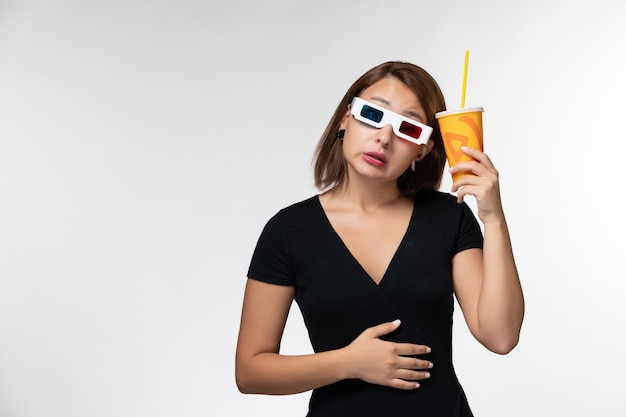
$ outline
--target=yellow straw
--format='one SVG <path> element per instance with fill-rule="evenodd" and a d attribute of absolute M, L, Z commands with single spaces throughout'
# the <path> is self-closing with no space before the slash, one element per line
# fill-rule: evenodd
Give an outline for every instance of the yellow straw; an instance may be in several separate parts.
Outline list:
<path fill-rule="evenodd" d="M 466 50 L 465 54 L 464 71 L 463 77 L 462 92 L 461 104 L 461 108 L 465 107 L 466 88 L 467 78 L 468 66 L 469 54 L 469 50 Z"/>

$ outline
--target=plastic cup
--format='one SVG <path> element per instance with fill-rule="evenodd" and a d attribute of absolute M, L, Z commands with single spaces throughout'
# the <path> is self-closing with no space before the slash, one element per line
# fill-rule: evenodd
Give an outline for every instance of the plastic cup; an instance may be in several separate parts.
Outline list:
<path fill-rule="evenodd" d="M 435 116 L 438 122 L 443 139 L 448 165 L 452 167 L 461 162 L 473 160 L 468 156 L 461 151 L 461 147 L 465 146 L 483 151 L 483 137 L 482 114 L 485 110 L 481 107 L 474 107 L 455 110 L 438 112 Z M 469 172 L 461 172 L 452 176 L 453 182 Z"/>

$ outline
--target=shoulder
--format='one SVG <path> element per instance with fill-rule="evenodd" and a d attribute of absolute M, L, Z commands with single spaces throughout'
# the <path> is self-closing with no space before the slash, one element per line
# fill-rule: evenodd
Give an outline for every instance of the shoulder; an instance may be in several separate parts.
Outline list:
<path fill-rule="evenodd" d="M 414 220 L 422 226 L 423 230 L 429 230 L 440 236 L 446 235 L 451 237 L 454 241 L 454 247 L 451 253 L 453 255 L 465 249 L 482 247 L 482 234 L 480 226 L 476 217 L 469 207 L 465 202 L 459 203 L 456 196 L 446 193 L 435 191 L 425 191 L 415 194 L 415 201 Z"/>
<path fill-rule="evenodd" d="M 301 218 L 303 216 L 309 216 L 318 212 L 320 207 L 319 199 L 317 195 L 311 197 L 301 201 L 294 203 L 279 210 L 271 219 L 278 219 L 285 220 Z"/>
<path fill-rule="evenodd" d="M 419 208 L 429 208 L 439 210 L 452 210 L 454 211 L 461 210 L 465 203 L 458 204 L 456 196 L 451 194 L 438 191 L 420 191 L 414 195 L 414 204 Z"/>
<path fill-rule="evenodd" d="M 268 220 L 259 237 L 253 258 L 253 265 L 259 264 L 258 259 L 279 259 L 276 263 L 287 265 L 296 254 L 301 253 L 301 248 L 309 242 L 316 242 L 321 232 L 324 218 L 322 208 L 316 195 L 305 200 L 295 203 L 280 210 Z M 258 274 L 259 270 L 254 272 Z"/>
<path fill-rule="evenodd" d="M 315 195 L 306 199 L 292 204 L 280 210 L 279 213 L 299 213 L 313 210 L 319 206 L 319 196 Z"/>
<path fill-rule="evenodd" d="M 451 194 L 438 191 L 422 191 L 415 194 L 414 199 L 415 208 L 414 213 L 433 220 L 440 219 L 448 223 L 467 222 L 477 222 L 476 217 L 468 205 L 464 202 L 459 203 L 456 196 Z"/>
<path fill-rule="evenodd" d="M 253 254 L 247 276 L 262 281 L 280 285 L 295 285 L 294 261 L 301 252 L 301 248 L 306 241 L 308 235 L 307 228 L 311 228 L 310 224 L 315 222 L 316 217 L 315 209 L 318 204 L 317 197 L 312 197 L 282 209 L 270 218 L 262 231 Z"/>
<path fill-rule="evenodd" d="M 421 202 L 429 202 L 440 203 L 445 202 L 456 201 L 456 197 L 449 193 L 445 193 L 440 191 L 423 190 L 414 194 L 414 200 Z"/>
<path fill-rule="evenodd" d="M 278 228 L 285 231 L 298 229 L 304 224 L 309 223 L 320 216 L 321 206 L 317 195 L 295 203 L 281 209 L 270 218 L 267 223 L 266 228 L 276 229 Z"/>

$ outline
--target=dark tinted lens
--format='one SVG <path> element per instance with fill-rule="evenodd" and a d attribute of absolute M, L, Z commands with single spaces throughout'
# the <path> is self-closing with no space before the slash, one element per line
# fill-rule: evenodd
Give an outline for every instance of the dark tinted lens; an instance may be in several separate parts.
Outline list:
<path fill-rule="evenodd" d="M 382 120 L 383 114 L 383 112 L 377 109 L 375 109 L 367 105 L 364 105 L 360 113 L 361 116 L 367 119 L 371 120 L 376 123 L 378 123 Z"/>
<path fill-rule="evenodd" d="M 399 130 L 402 133 L 413 138 L 417 139 L 421 136 L 422 128 L 418 126 L 412 124 L 406 121 L 402 121 Z"/>

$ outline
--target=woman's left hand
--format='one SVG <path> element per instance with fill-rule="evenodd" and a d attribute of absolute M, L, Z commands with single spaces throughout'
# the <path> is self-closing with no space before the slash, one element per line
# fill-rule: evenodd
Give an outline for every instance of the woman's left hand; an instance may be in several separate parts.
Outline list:
<path fill-rule="evenodd" d="M 458 192 L 457 197 L 459 203 L 464 201 L 465 195 L 471 195 L 476 198 L 479 218 L 484 223 L 494 220 L 502 219 L 503 214 L 499 186 L 499 174 L 490 159 L 485 153 L 475 149 L 467 147 L 462 147 L 461 150 L 467 155 L 473 158 L 473 161 L 467 161 L 459 163 L 450 169 L 450 174 L 454 174 L 465 172 L 469 174 L 461 176 L 458 180 L 453 183 L 451 191 Z"/>

